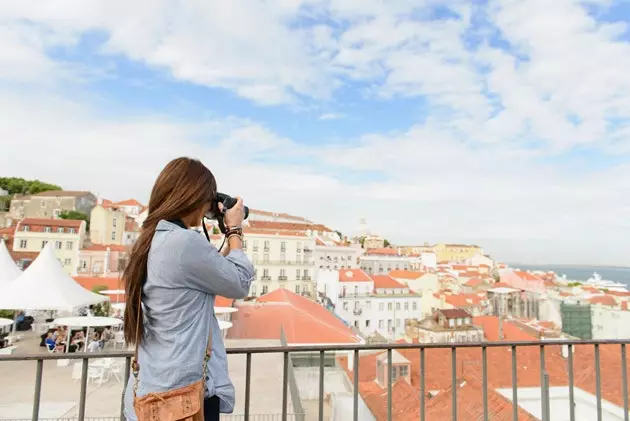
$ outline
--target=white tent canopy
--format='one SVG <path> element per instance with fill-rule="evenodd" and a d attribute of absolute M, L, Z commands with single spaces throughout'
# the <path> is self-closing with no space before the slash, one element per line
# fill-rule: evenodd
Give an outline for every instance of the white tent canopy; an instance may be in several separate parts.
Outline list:
<path fill-rule="evenodd" d="M 0 318 L 0 327 L 3 327 L 13 325 L 14 321 L 10 319 Z"/>
<path fill-rule="evenodd" d="M 0 240 L 0 285 L 3 285 L 16 279 L 22 274 L 21 270 L 16 266 L 5 244 L 4 240 Z"/>
<path fill-rule="evenodd" d="M 114 295 L 123 295 L 125 294 L 125 290 L 123 289 L 117 289 L 115 290 L 106 290 L 100 291 L 101 294 Z"/>
<path fill-rule="evenodd" d="M 61 264 L 54 253 L 52 241 L 46 245 L 35 260 L 20 277 L 13 282 L 0 287 L 0 309 L 27 310 L 59 310 L 70 309 L 98 303 L 109 300 L 109 297 L 94 293 L 84 288 L 65 272 Z"/>

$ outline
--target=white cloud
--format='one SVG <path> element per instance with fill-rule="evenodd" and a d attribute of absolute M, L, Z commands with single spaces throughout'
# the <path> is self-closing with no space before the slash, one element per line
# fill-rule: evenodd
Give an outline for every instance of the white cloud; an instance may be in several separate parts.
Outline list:
<path fill-rule="evenodd" d="M 22 2 L 0 3 L 0 41 L 4 47 L 0 52 L 0 79 L 13 88 L 0 87 L 1 173 L 51 181 L 69 188 L 87 188 L 113 199 L 135 196 L 145 201 L 154 178 L 166 162 L 179 154 L 200 157 L 215 171 L 221 190 L 245 196 L 252 206 L 304 215 L 351 234 L 361 216 L 391 240 L 401 242 L 447 241 L 480 242 L 492 253 L 509 260 L 627 263 L 630 201 L 629 162 L 601 169 L 544 164 L 555 155 L 579 145 L 621 154 L 630 151 L 628 126 L 609 127 L 608 119 L 630 119 L 630 45 L 618 38 L 625 25 L 597 23 L 576 1 L 495 0 L 485 12 L 513 49 L 500 50 L 486 40 L 473 52 L 463 44 L 475 10 L 463 1 L 456 6 L 462 20 L 445 19 L 419 24 L 411 19 L 427 11 L 418 1 L 289 0 L 266 2 L 191 1 L 177 6 L 168 1 L 49 1 L 33 9 Z M 309 146 L 276 134 L 263 123 L 240 116 L 189 121 L 143 113 L 119 103 L 121 117 L 106 117 L 90 99 L 89 87 L 77 94 L 74 77 L 99 70 L 51 58 L 50 48 L 73 49 L 87 33 L 106 38 L 97 53 L 107 56 L 120 54 L 183 81 L 230 90 L 263 106 L 331 98 L 338 86 L 358 81 L 370 87 L 364 94 L 384 102 L 394 97 L 424 97 L 429 111 L 418 123 L 389 134 L 365 134 L 357 139 L 344 139 L 343 145 Z M 323 22 L 307 26 L 295 17 L 324 15 L 345 25 L 343 30 Z M 339 118 L 343 115 L 331 112 L 319 115 L 320 120 Z M 354 182 L 356 174 L 368 174 L 363 182 Z M 356 117 L 342 107 L 348 119 Z M 376 171 L 379 181 L 369 181 Z"/>
<path fill-rule="evenodd" d="M 325 114 L 321 114 L 319 117 L 320 120 L 336 120 L 341 119 L 345 117 L 345 115 L 341 113 L 323 113 Z"/>

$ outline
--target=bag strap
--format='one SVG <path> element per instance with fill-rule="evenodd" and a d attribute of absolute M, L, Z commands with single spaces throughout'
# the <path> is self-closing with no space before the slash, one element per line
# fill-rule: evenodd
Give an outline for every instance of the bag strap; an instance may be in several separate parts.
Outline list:
<path fill-rule="evenodd" d="M 139 374 L 140 366 L 138 360 L 138 351 L 141 338 L 140 325 L 140 320 L 144 317 L 142 307 L 142 289 L 139 294 L 138 307 L 138 313 L 136 327 L 135 347 L 132 365 L 132 371 L 134 378 L 133 393 L 135 398 L 137 394 L 137 390 L 139 385 Z M 203 375 L 202 380 L 205 388 L 207 384 L 207 364 L 211 357 L 212 349 L 212 327 L 209 332 L 209 339 L 205 350 L 202 371 Z"/>

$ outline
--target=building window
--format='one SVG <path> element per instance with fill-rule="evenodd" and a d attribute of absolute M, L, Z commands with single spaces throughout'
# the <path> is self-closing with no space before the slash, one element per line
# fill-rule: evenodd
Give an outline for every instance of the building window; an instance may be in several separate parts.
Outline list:
<path fill-rule="evenodd" d="M 75 234 L 76 232 L 75 228 L 70 228 L 69 230 L 70 234 Z"/>
<path fill-rule="evenodd" d="M 251 284 L 250 289 L 250 295 L 252 296 L 256 296 L 256 286 L 253 284 Z"/>
<path fill-rule="evenodd" d="M 309 280 L 309 276 L 308 269 L 304 269 L 303 274 L 303 276 L 305 280 Z"/>
<path fill-rule="evenodd" d="M 300 280 L 300 276 L 301 272 L 300 269 L 296 269 L 296 280 Z"/>
<path fill-rule="evenodd" d="M 117 227 L 117 220 L 118 219 L 114 218 L 112 220 L 112 227 L 115 228 Z"/>
<path fill-rule="evenodd" d="M 267 253 L 266 252 L 263 256 L 263 263 L 269 263 L 269 254 Z"/>
<path fill-rule="evenodd" d="M 286 280 L 287 276 L 286 278 L 286 271 L 285 269 L 281 269 L 280 272 L 279 278 L 285 280 Z"/>
<path fill-rule="evenodd" d="M 268 288 L 268 286 L 267 285 L 263 285 L 262 288 L 262 295 L 267 294 Z"/>
<path fill-rule="evenodd" d="M 264 243 L 264 250 L 262 251 L 269 252 L 270 248 L 270 242 L 267 240 L 265 240 Z"/>
<path fill-rule="evenodd" d="M 46 202 L 44 200 L 40 200 L 40 206 L 41 208 L 45 208 L 46 206 Z"/>
<path fill-rule="evenodd" d="M 366 328 L 370 327 L 370 320 L 366 320 L 365 322 L 365 326 Z"/>
<path fill-rule="evenodd" d="M 47 225 L 44 229 L 45 234 L 46 233 L 48 233 L 52 232 L 52 228 L 48 226 Z"/>
<path fill-rule="evenodd" d="M 348 303 L 349 302 L 345 301 L 343 303 L 343 308 L 346 312 L 348 309 Z"/>
<path fill-rule="evenodd" d="M 400 302 L 397 302 L 396 305 L 396 310 L 401 310 L 401 307 Z"/>
<path fill-rule="evenodd" d="M 393 309 L 393 303 L 389 302 L 388 305 L 388 311 L 394 310 Z"/>
<path fill-rule="evenodd" d="M 392 319 L 388 319 L 387 327 L 388 331 L 391 331 L 392 327 Z"/>
<path fill-rule="evenodd" d="M 358 320 L 355 320 L 354 323 L 354 325 L 357 329 L 358 327 Z"/>
<path fill-rule="evenodd" d="M 65 260 L 64 258 L 64 265 L 67 266 L 71 265 L 71 261 L 72 262 L 70 258 L 66 258 Z"/>
<path fill-rule="evenodd" d="M 57 250 L 61 250 L 62 248 L 62 241 L 55 241 L 55 247 Z"/>
<path fill-rule="evenodd" d="M 384 320 L 379 320 L 378 327 L 379 329 L 383 329 L 384 327 Z"/>
<path fill-rule="evenodd" d="M 264 269 L 263 270 L 263 278 L 268 278 L 269 276 L 269 270 L 270 269 L 266 268 Z"/>
<path fill-rule="evenodd" d="M 48 241 L 47 240 L 43 240 L 45 241 L 42 241 L 42 249 L 47 245 Z"/>
<path fill-rule="evenodd" d="M 64 228 L 62 227 L 58 227 L 57 230 L 58 233 L 64 233 Z"/>
<path fill-rule="evenodd" d="M 412 304 L 412 310 L 415 310 L 413 311 L 417 310 L 417 304 L 418 303 L 414 302 Z"/>
<path fill-rule="evenodd" d="M 300 254 L 302 250 L 302 244 L 303 243 L 299 242 L 298 241 L 296 250 L 298 254 Z"/>
<path fill-rule="evenodd" d="M 286 242 L 284 241 L 282 241 L 280 247 L 280 249 L 281 253 L 285 253 L 286 251 Z"/>
<path fill-rule="evenodd" d="M 379 303 L 379 311 L 384 311 L 384 303 Z"/>
<path fill-rule="evenodd" d="M 296 294 L 300 294 L 300 286 L 301 285 L 297 284 L 295 286 L 295 292 Z"/>
<path fill-rule="evenodd" d="M 253 252 L 257 252 L 259 248 L 258 240 L 254 240 L 253 245 Z"/>
<path fill-rule="evenodd" d="M 116 233 L 117 232 L 113 231 L 111 236 L 111 240 L 116 240 Z"/>
<path fill-rule="evenodd" d="M 371 301 L 369 300 L 367 300 L 365 306 L 366 304 L 366 309 L 371 310 Z"/>
<path fill-rule="evenodd" d="M 23 249 L 27 248 L 27 240 L 20 240 L 20 248 Z"/>
<path fill-rule="evenodd" d="M 404 310 L 407 311 L 409 310 L 409 304 L 408 302 L 404 302 Z"/>
<path fill-rule="evenodd" d="M 71 241 L 67 241 L 66 244 L 66 250 L 72 250 L 73 248 L 73 242 Z"/>
<path fill-rule="evenodd" d="M 247 241 L 245 240 L 242 241 L 242 246 L 243 250 L 247 250 Z"/>
<path fill-rule="evenodd" d="M 24 225 L 23 227 L 23 231 L 25 232 L 29 232 L 30 230 L 30 226 L 28 225 Z"/>

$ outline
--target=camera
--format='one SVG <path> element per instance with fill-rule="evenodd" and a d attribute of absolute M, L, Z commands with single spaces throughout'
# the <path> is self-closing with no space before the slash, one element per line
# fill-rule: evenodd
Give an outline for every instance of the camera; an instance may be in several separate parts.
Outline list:
<path fill-rule="evenodd" d="M 214 203 L 211 211 L 204 216 L 209 219 L 216 219 L 218 223 L 220 231 L 225 234 L 227 230 L 225 226 L 224 221 L 223 214 L 227 210 L 232 208 L 237 204 L 237 199 L 223 193 L 217 193 L 215 203 Z M 247 219 L 249 214 L 249 208 L 246 206 L 244 206 L 244 219 Z M 223 213 L 219 209 L 219 203 L 223 203 Z"/>

